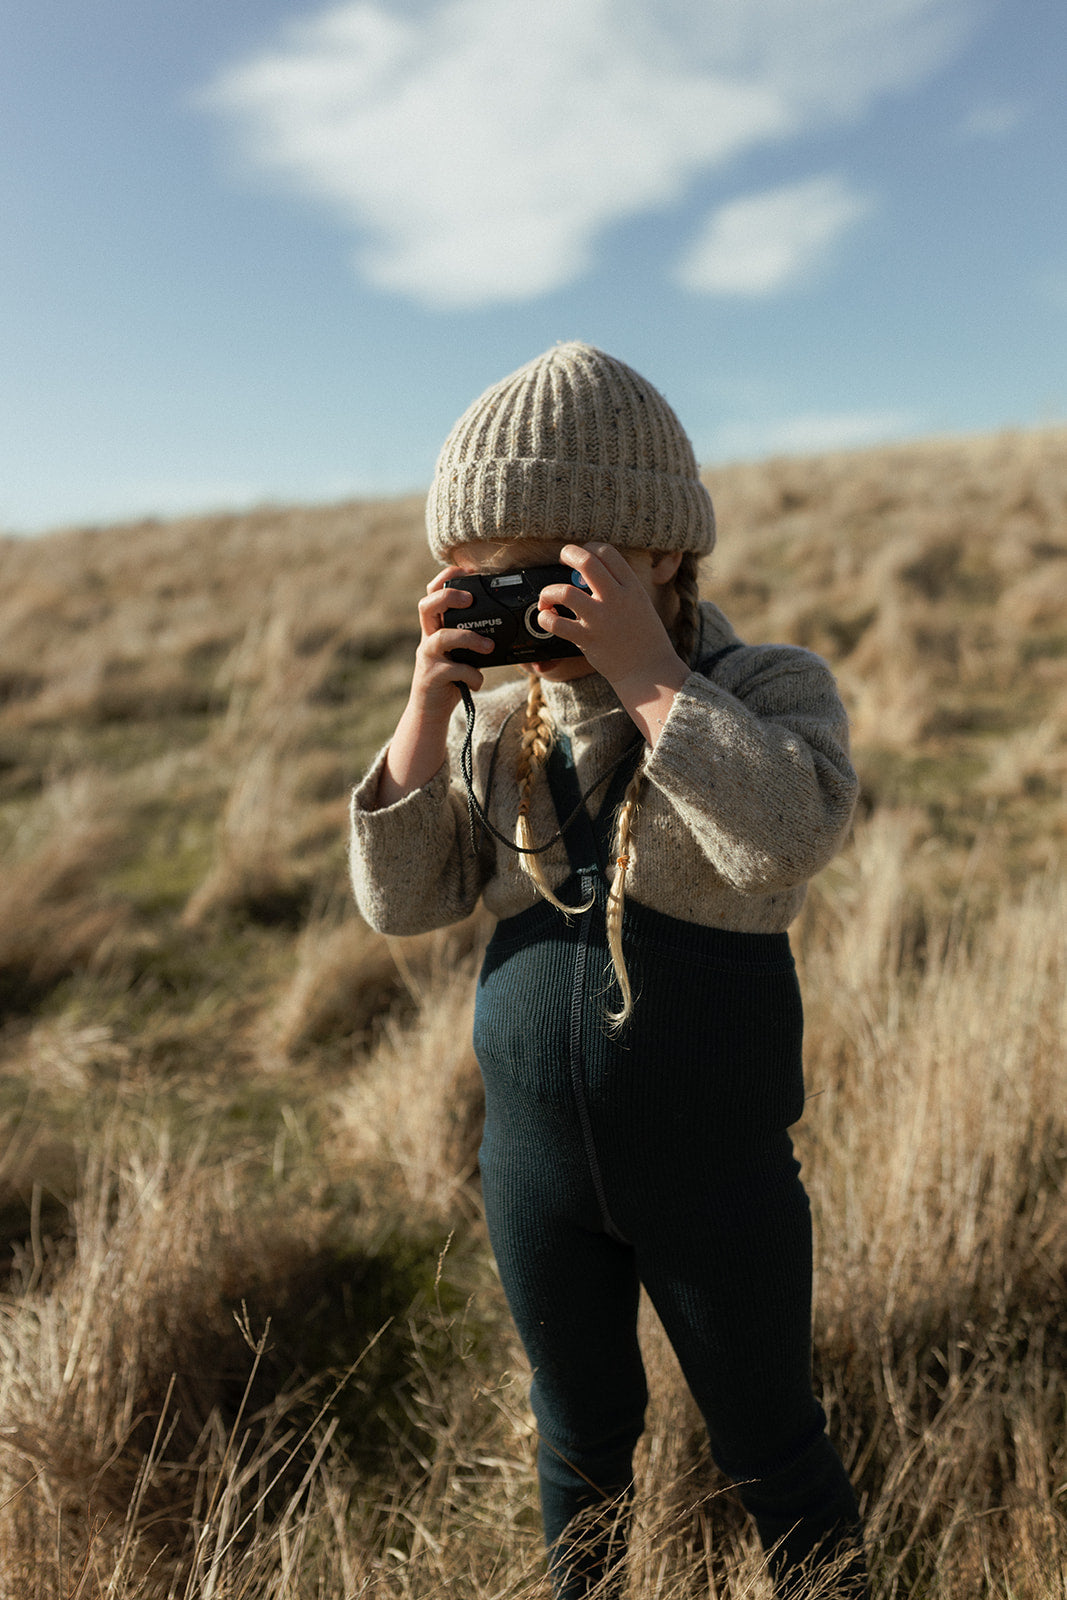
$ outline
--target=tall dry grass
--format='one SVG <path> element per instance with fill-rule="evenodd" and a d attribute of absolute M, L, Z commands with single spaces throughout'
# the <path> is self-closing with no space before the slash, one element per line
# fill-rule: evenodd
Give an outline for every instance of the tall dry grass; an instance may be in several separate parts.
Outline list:
<path fill-rule="evenodd" d="M 801 1131 L 820 1238 L 819 1323 L 824 1381 L 862 1469 L 875 1548 L 881 1550 L 888 1592 L 973 1593 L 990 1574 L 1020 1593 L 1056 1593 L 1065 1559 L 1067 1347 L 1062 1311 L 1067 1265 L 1067 1208 L 1062 1187 L 1067 1145 L 1067 880 L 1049 871 L 980 916 L 964 890 L 949 911 L 925 901 L 913 818 L 888 815 L 871 819 L 846 862 L 853 876 L 838 893 L 854 901 L 837 937 L 803 942 L 812 1027 L 807 1062 L 813 1105 Z"/>
<path fill-rule="evenodd" d="M 328 1232 L 319 1209 L 283 1226 L 278 1197 L 253 1206 L 241 1170 L 161 1142 L 103 1145 L 81 1181 L 74 1241 L 8 1301 L 3 1336 L 5 1506 L 0 1529 L 8 1569 L 29 1549 L 52 1551 L 53 1577 L 22 1593 L 59 1594 L 86 1562 L 85 1594 L 204 1595 L 336 1594 L 530 1596 L 541 1592 L 525 1370 L 485 1253 L 472 1164 L 479 1100 L 467 1034 L 475 952 L 444 963 L 440 944 L 427 958 L 407 1022 L 388 1028 L 356 1076 L 332 1095 L 324 1135 L 304 1141 L 301 1157 L 376 1242 L 403 1220 L 464 1238 L 457 1282 L 447 1250 L 412 1301 L 396 1410 L 376 1462 L 338 1448 L 283 1357 L 256 1391 L 256 1350 L 272 1306 L 284 1323 Z M 925 888 L 914 816 L 887 813 L 864 825 L 836 873 L 820 884 L 799 939 L 808 1003 L 809 1109 L 797 1133 L 815 1213 L 818 1248 L 817 1372 L 834 1427 L 865 1499 L 876 1594 L 1045 1600 L 1060 1593 L 1067 1564 L 1067 1342 L 1061 1315 L 1067 1254 L 1067 1067 L 1062 1046 L 1067 988 L 1067 886 L 1051 874 L 979 915 L 965 888 L 949 911 Z M 641 1596 L 763 1595 L 759 1560 L 736 1506 L 708 1462 L 697 1417 L 661 1335 L 646 1310 L 643 1328 L 654 1395 L 640 1461 L 633 1567 Z M 338 1270 L 358 1283 L 350 1253 Z"/>
<path fill-rule="evenodd" d="M 117 899 L 103 899 L 93 890 L 118 844 L 113 818 L 107 812 L 106 786 L 89 772 L 50 785 L 33 811 L 9 841 L 7 869 L 0 878 L 0 1009 L 29 1009 L 48 989 L 77 968 L 104 966 L 115 949 L 117 936 L 126 919 L 125 907 Z"/>

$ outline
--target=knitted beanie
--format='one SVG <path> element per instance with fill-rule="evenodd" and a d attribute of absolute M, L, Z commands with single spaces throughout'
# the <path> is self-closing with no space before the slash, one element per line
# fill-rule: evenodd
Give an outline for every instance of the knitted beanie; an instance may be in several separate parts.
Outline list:
<path fill-rule="evenodd" d="M 707 554 L 716 542 L 712 501 L 700 479 L 692 447 L 671 407 L 657 390 L 625 364 L 587 344 L 572 342 L 560 344 L 485 391 L 456 422 L 441 451 L 426 506 L 427 533 L 433 554 L 444 562 L 450 550 L 465 543 L 529 538 L 550 541 L 601 541 L 624 548 Z"/>

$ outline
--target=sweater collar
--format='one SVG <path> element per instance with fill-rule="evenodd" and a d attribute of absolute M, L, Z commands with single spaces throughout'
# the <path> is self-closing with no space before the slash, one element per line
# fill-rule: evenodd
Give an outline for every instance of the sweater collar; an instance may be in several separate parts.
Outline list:
<path fill-rule="evenodd" d="M 621 707 L 612 685 L 600 674 L 594 673 L 565 683 L 542 680 L 542 691 L 546 705 L 553 720 L 560 726 L 575 727 Z"/>

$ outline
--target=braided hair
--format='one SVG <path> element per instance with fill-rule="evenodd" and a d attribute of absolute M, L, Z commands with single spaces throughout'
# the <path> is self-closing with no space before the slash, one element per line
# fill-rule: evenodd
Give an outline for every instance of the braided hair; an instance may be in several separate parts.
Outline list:
<path fill-rule="evenodd" d="M 633 859 L 634 833 L 647 756 L 645 752 L 632 778 L 617 811 L 614 839 L 614 870 L 607 899 L 606 922 L 611 967 L 620 991 L 621 1005 L 607 1016 L 614 1030 L 621 1029 L 632 1013 L 634 1001 L 623 945 L 622 934 L 626 876 Z M 528 693 L 518 761 L 519 808 L 515 842 L 527 848 L 531 842 L 528 815 L 533 782 L 538 768 L 545 764 L 555 733 L 544 701 L 539 678 L 533 676 Z M 684 553 L 673 582 L 680 604 L 672 635 L 676 651 L 686 665 L 691 665 L 699 643 L 700 627 L 698 573 L 699 558 L 691 552 Z M 592 902 L 580 907 L 566 907 L 548 887 L 537 854 L 523 854 L 519 860 L 540 894 L 560 909 L 568 912 L 588 910 Z"/>
<path fill-rule="evenodd" d="M 555 738 L 555 730 L 545 702 L 539 677 L 531 675 L 520 742 L 517 772 L 518 794 L 518 809 L 515 841 L 522 852 L 518 858 L 521 869 L 530 877 L 539 894 L 560 910 L 568 914 L 589 909 L 592 901 L 577 907 L 565 905 L 552 891 L 545 878 L 539 855 L 534 849 L 529 820 L 529 811 L 535 773 L 546 761 Z"/>

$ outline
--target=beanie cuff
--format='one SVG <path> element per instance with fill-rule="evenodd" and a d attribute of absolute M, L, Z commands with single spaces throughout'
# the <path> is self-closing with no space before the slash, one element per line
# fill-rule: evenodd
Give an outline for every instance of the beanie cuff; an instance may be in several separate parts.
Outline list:
<path fill-rule="evenodd" d="M 582 543 L 601 540 L 617 547 L 707 555 L 715 544 L 715 522 L 711 497 L 699 478 L 631 468 L 532 458 L 493 458 L 449 465 L 436 476 L 425 510 L 430 550 L 443 562 L 451 550 L 466 543 L 532 539 Z"/>

